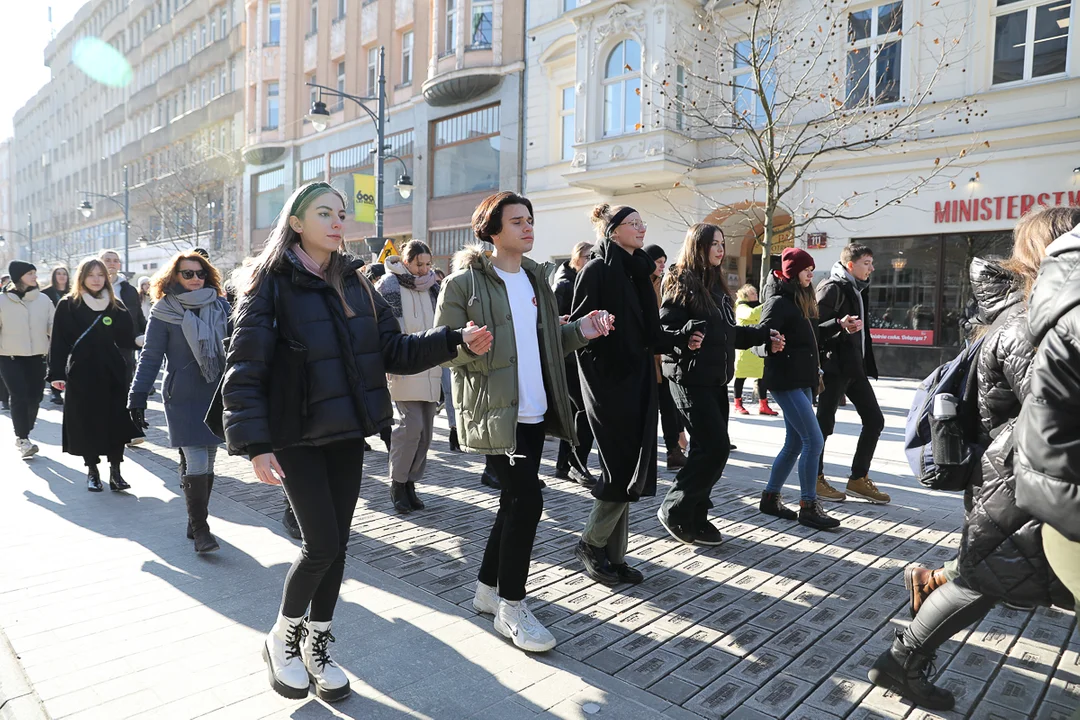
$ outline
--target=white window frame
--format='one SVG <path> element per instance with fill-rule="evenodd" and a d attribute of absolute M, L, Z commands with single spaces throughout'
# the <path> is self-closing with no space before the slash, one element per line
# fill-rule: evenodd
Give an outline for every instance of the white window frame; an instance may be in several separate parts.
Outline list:
<path fill-rule="evenodd" d="M 337 17 L 334 19 L 340 20 L 346 16 L 347 8 L 347 0 L 337 0 Z"/>
<path fill-rule="evenodd" d="M 279 100 L 280 88 L 279 83 L 273 82 L 267 84 L 267 99 L 266 120 L 265 127 L 270 130 L 280 128 L 280 98 Z M 271 125 L 271 110 L 273 110 L 273 117 L 274 123 Z"/>
<path fill-rule="evenodd" d="M 280 2 L 271 2 L 268 7 L 267 24 L 267 38 L 266 45 L 280 45 L 281 23 L 281 6 Z M 275 36 L 275 24 L 277 32 Z M 274 12 L 275 8 L 277 12 Z"/>
<path fill-rule="evenodd" d="M 414 36 L 414 31 L 410 30 L 402 33 L 401 78 L 401 85 L 408 85 L 412 84 L 413 74 Z"/>
<path fill-rule="evenodd" d="M 573 147 L 575 143 L 576 92 L 575 87 L 573 85 L 560 88 L 559 125 L 559 135 L 560 139 L 559 152 L 560 161 L 567 162 L 573 161 L 574 151 Z M 569 93 L 570 102 L 568 108 L 567 93 Z"/>
<path fill-rule="evenodd" d="M 443 54 L 446 55 L 456 52 L 457 46 L 457 29 L 456 25 L 457 7 L 458 0 L 447 0 L 444 28 L 445 37 Z"/>
<path fill-rule="evenodd" d="M 478 48 L 487 48 L 492 46 L 493 42 L 494 5 L 493 0 L 471 0 L 469 47 Z M 478 18 L 484 18 L 485 16 L 488 21 L 488 36 L 485 42 L 477 42 L 478 24 Z"/>
<path fill-rule="evenodd" d="M 1024 12 L 1027 12 L 1026 25 L 1023 77 L 1018 80 L 994 83 L 994 55 L 996 48 L 996 42 L 991 43 L 990 62 L 990 84 L 994 87 L 1004 87 L 1013 86 L 1034 81 L 1038 82 L 1068 76 L 1071 47 L 1067 46 L 1066 67 L 1062 72 L 1033 77 L 1036 13 L 1040 7 L 1051 5 L 1055 6 L 1062 5 L 1070 9 L 1069 20 L 1073 19 L 1071 0 L 1023 0 L 1009 5 L 999 6 L 996 0 L 991 0 L 992 4 L 989 34 L 995 38 L 998 17 Z M 1071 46 L 1071 22 L 1066 31 L 1066 40 Z"/>
<path fill-rule="evenodd" d="M 378 61 L 379 51 L 377 47 L 368 48 L 367 55 L 367 95 L 370 97 L 376 97 L 378 93 Z"/>
<path fill-rule="evenodd" d="M 642 104 L 639 96 L 639 111 L 637 120 L 633 125 L 633 129 L 627 130 L 626 106 L 625 102 L 628 84 L 636 80 L 640 91 L 642 84 L 641 66 L 643 62 L 640 56 L 642 44 L 634 37 L 625 37 L 612 45 L 604 55 L 604 75 L 600 100 L 602 107 L 601 119 L 603 124 L 601 128 L 603 137 L 614 137 L 629 134 L 636 131 L 639 126 L 643 126 Z M 607 66 L 613 53 L 621 46 L 631 42 L 638 47 L 639 70 L 625 71 L 625 61 L 622 74 L 612 77 L 607 77 Z M 609 105 L 607 100 L 608 88 L 616 85 L 621 86 L 621 90 L 618 94 L 621 103 L 620 112 L 623 119 L 621 129 L 608 132 Z M 624 62 L 626 56 L 624 47 Z"/>
<path fill-rule="evenodd" d="M 309 13 L 309 35 L 315 35 L 318 31 L 318 0 L 310 0 Z"/>
<path fill-rule="evenodd" d="M 870 11 L 871 25 L 868 37 L 854 41 L 849 39 L 846 43 L 843 63 L 844 75 L 845 104 L 848 108 L 873 107 L 879 108 L 898 104 L 903 96 L 904 78 L 904 52 L 903 21 L 900 28 L 883 35 L 878 33 L 879 8 L 899 2 L 901 9 L 902 18 L 910 16 L 906 0 L 886 0 L 856 9 L 847 10 L 849 28 L 850 16 L 858 12 Z M 881 48 L 894 42 L 899 43 L 897 99 L 879 103 L 877 99 L 877 62 Z M 849 85 L 850 79 L 847 75 L 848 61 L 852 52 L 866 50 L 870 52 L 869 69 L 867 76 L 867 101 L 863 103 L 853 102 L 851 96 L 852 89 Z"/>

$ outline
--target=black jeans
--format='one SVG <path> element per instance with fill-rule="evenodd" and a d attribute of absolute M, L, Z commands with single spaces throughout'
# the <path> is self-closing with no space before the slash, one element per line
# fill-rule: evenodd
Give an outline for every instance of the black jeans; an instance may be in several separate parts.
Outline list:
<path fill-rule="evenodd" d="M 680 449 L 678 439 L 684 428 L 682 418 L 673 400 L 670 383 L 667 378 L 663 378 L 658 389 L 658 402 L 662 432 L 667 453 Z"/>
<path fill-rule="evenodd" d="M 708 510 L 713 507 L 710 498 L 712 489 L 722 474 L 730 453 L 728 426 L 729 409 L 727 387 L 685 386 L 672 384 L 676 404 L 683 414 L 690 436 L 686 465 L 679 471 L 660 507 L 670 522 L 692 530 L 700 530 L 707 520 Z"/>
<path fill-rule="evenodd" d="M 820 429 L 825 440 L 833 433 L 835 425 L 835 415 L 841 399 L 846 395 L 854 405 L 861 419 L 862 426 L 851 468 L 850 480 L 868 476 L 870 467 L 880 435 L 884 428 L 884 418 L 872 386 L 868 378 L 864 375 L 849 378 L 837 374 L 825 373 L 824 378 L 824 390 L 818 397 L 816 413 Z M 824 474 L 824 453 L 819 462 L 819 475 Z"/>
<path fill-rule="evenodd" d="M 735 400 L 742 400 L 744 387 L 746 378 L 735 378 L 733 387 Z M 763 400 L 767 399 L 767 389 L 763 380 L 760 378 L 755 379 L 755 386 L 757 390 L 759 400 Z"/>
<path fill-rule="evenodd" d="M 545 437 L 543 424 L 519 424 L 516 428 L 516 452 L 512 465 L 509 457 L 488 455 L 488 462 L 502 486 L 499 509 L 484 552 L 478 578 L 484 584 L 498 587 L 499 596 L 509 602 L 524 599 L 532 548 L 537 528 L 543 509 L 543 500 L 538 475 Z"/>
<path fill-rule="evenodd" d="M 109 463 L 113 466 L 119 466 L 123 461 L 125 445 L 121 444 L 115 448 L 108 450 L 106 456 Z M 96 455 L 91 456 L 84 456 L 84 462 L 87 467 L 96 467 L 100 462 L 100 457 Z"/>
<path fill-rule="evenodd" d="M 43 394 L 46 368 L 44 356 L 0 356 L 0 372 L 9 391 L 9 401 L 13 426 L 17 438 L 27 439 L 35 424 Z"/>
<path fill-rule="evenodd" d="M 328 622 L 332 620 L 339 594 L 346 561 L 346 552 L 352 519 L 360 489 L 364 449 L 363 440 L 347 440 L 319 447 L 297 446 L 277 451 L 276 456 L 285 475 L 283 486 L 302 532 L 303 539 L 301 552 L 286 575 L 281 611 L 285 617 L 296 618 L 306 615 L 310 604 L 309 619 L 314 622 Z"/>
<path fill-rule="evenodd" d="M 593 437 L 584 408 L 584 404 L 577 375 L 576 364 L 567 363 L 566 367 L 568 380 L 569 396 L 574 414 L 575 431 L 579 443 L 575 449 L 565 440 L 560 441 L 556 466 L 556 470 L 568 470 L 571 464 L 581 472 L 586 472 L 588 467 L 588 461 L 593 442 Z"/>
<path fill-rule="evenodd" d="M 916 617 L 904 632 L 905 643 L 912 647 L 932 653 L 948 639 L 961 630 L 982 620 L 997 603 L 996 599 L 981 594 L 967 587 L 961 577 L 935 589 L 922 604 Z"/>

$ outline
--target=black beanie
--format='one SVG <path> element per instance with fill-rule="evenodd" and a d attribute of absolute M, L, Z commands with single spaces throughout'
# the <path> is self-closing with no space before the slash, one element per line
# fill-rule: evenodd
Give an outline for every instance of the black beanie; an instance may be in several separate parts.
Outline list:
<path fill-rule="evenodd" d="M 643 248 L 645 253 L 655 262 L 657 260 L 661 258 L 667 258 L 666 252 L 664 250 L 660 245 L 652 244 Z"/>
<path fill-rule="evenodd" d="M 36 266 L 28 262 L 17 260 L 10 261 L 8 268 L 8 273 L 12 282 L 18 282 L 26 273 L 37 270 Z"/>

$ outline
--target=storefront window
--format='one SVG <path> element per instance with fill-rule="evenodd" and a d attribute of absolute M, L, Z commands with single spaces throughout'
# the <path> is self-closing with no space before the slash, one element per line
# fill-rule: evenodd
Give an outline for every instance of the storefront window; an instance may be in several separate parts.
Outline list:
<path fill-rule="evenodd" d="M 937 344 L 947 346 L 959 346 L 963 340 L 961 322 L 967 315 L 972 298 L 969 270 L 972 259 L 978 257 L 986 259 L 1004 259 L 1010 257 L 1012 250 L 1012 232 L 989 232 L 985 233 L 955 234 L 943 236 L 943 273 L 946 280 L 943 287 L 942 299 L 941 338 Z"/>
<path fill-rule="evenodd" d="M 438 121 L 434 125 L 434 150 L 432 164 L 432 197 L 442 197 L 498 188 L 500 169 L 500 147 L 499 106 L 492 106 Z"/>

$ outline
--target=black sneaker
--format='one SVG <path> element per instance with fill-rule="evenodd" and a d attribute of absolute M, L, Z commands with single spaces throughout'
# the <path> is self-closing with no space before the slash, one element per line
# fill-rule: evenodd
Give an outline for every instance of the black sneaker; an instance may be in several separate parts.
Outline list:
<path fill-rule="evenodd" d="M 554 474 L 554 478 L 562 480 L 571 480 L 570 471 L 568 467 L 564 468 L 556 467 Z"/>
<path fill-rule="evenodd" d="M 486 486 L 496 490 L 501 490 L 501 484 L 497 477 L 485 470 L 480 479 L 481 483 Z"/>
<path fill-rule="evenodd" d="M 798 517 L 799 524 L 821 530 L 834 529 L 840 526 L 841 522 L 827 514 L 821 504 L 820 499 L 816 499 L 812 502 L 800 501 L 800 509 Z"/>
<path fill-rule="evenodd" d="M 635 584 L 640 584 L 644 579 L 643 574 L 636 569 L 629 566 L 625 563 L 620 564 L 610 564 L 610 568 L 614 571 L 617 576 L 620 583 Z"/>
<path fill-rule="evenodd" d="M 581 539 L 575 549 L 575 556 L 583 563 L 586 574 L 595 581 L 605 585 L 616 585 L 619 581 L 619 577 L 612 568 L 607 558 L 605 549 L 592 546 Z"/>
<path fill-rule="evenodd" d="M 673 538 L 682 543 L 690 545 L 695 543 L 695 534 L 690 528 L 677 524 L 671 523 L 664 512 L 663 507 L 657 510 L 657 516 L 661 524 L 664 528 Z"/>
<path fill-rule="evenodd" d="M 717 546 L 722 544 L 723 540 L 722 536 L 719 530 L 708 521 L 705 521 L 702 527 L 695 533 L 694 544 L 706 546 Z"/>

